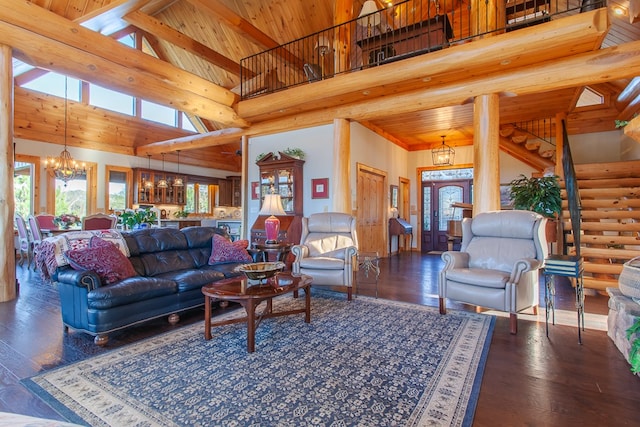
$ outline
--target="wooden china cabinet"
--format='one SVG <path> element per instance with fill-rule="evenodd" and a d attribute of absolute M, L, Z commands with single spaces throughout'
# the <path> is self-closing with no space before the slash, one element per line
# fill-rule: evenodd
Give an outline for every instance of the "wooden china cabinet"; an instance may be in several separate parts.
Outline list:
<path fill-rule="evenodd" d="M 301 235 L 301 222 L 303 214 L 303 170 L 304 160 L 289 156 L 281 152 L 276 153 L 269 153 L 256 162 L 260 170 L 259 192 L 261 207 L 265 195 L 275 193 L 280 195 L 286 216 L 278 216 L 280 223 L 280 232 L 278 238 L 280 242 L 299 244 Z M 251 228 L 251 243 L 264 243 L 266 239 L 264 223 L 267 216 L 259 215 Z"/>
<path fill-rule="evenodd" d="M 134 204 L 160 204 L 183 205 L 186 203 L 185 190 L 187 179 L 186 175 L 179 175 L 145 169 L 134 169 Z M 173 186 L 174 182 L 177 177 L 181 177 L 185 186 L 177 187 Z M 167 181 L 168 186 L 165 188 L 158 187 L 158 183 L 164 177 Z"/>

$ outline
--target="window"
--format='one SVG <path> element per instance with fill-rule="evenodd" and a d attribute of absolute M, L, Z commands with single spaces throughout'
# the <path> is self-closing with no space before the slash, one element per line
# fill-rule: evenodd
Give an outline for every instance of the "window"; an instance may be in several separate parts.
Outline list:
<path fill-rule="evenodd" d="M 191 213 L 212 213 L 215 205 L 218 186 L 211 183 L 211 181 L 205 179 L 200 182 L 190 180 L 187 185 L 186 190 L 186 201 L 185 210 Z"/>
<path fill-rule="evenodd" d="M 121 211 L 132 206 L 132 186 L 133 174 L 132 169 L 107 165 L 105 169 L 106 184 L 105 199 L 105 210 L 111 211 Z"/>
<path fill-rule="evenodd" d="M 64 214 L 72 214 L 81 217 L 85 216 L 87 213 L 87 181 L 85 176 L 83 176 L 68 182 L 66 186 L 63 180 L 55 179 L 55 207 L 54 214 L 57 216 Z"/>
<path fill-rule="evenodd" d="M 52 72 L 49 72 L 24 84 L 23 87 L 28 89 L 33 90 L 63 98 L 64 98 L 65 84 L 67 87 L 67 98 L 74 101 L 80 101 L 80 81 L 77 79 Z M 65 77 L 67 79 L 65 83 Z"/>
<path fill-rule="evenodd" d="M 23 155 L 16 155 L 16 159 L 14 171 L 14 193 L 15 213 L 19 214 L 24 218 L 31 214 L 38 212 L 35 201 L 38 200 L 38 194 L 34 184 L 35 182 L 39 182 L 40 174 L 40 170 L 36 166 L 41 162 L 38 157 Z"/>
<path fill-rule="evenodd" d="M 47 178 L 46 192 L 47 197 L 46 208 L 45 212 L 51 213 L 58 215 L 66 213 L 70 214 L 74 214 L 80 217 L 96 212 L 96 196 L 95 192 L 97 188 L 96 175 L 96 163 L 87 162 L 77 159 L 80 163 L 86 163 L 86 175 L 77 178 L 68 182 L 65 186 L 63 181 L 55 178 L 49 171 L 45 171 Z"/>
<path fill-rule="evenodd" d="M 141 118 L 165 124 L 176 127 L 176 110 L 157 104 L 148 101 L 142 100 L 141 107 Z"/>
<path fill-rule="evenodd" d="M 195 127 L 189 117 L 183 112 L 181 112 L 182 123 L 181 128 L 188 131 L 197 132 L 196 128 Z"/>
<path fill-rule="evenodd" d="M 89 101 L 90 105 L 128 115 L 135 115 L 134 106 L 134 98 L 131 96 L 99 86 L 94 84 L 90 84 L 90 99 Z"/>

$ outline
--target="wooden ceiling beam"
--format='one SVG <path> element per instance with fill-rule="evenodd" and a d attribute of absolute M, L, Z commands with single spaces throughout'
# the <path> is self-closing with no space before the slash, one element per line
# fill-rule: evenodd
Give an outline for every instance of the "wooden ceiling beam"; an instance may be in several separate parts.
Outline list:
<path fill-rule="evenodd" d="M 60 43 L 62 52 L 56 51 L 49 53 L 54 62 L 67 60 L 75 54 L 87 53 L 108 61 L 131 69 L 136 72 L 146 72 L 182 90 L 199 94 L 225 106 L 230 106 L 238 99 L 235 94 L 202 78 L 178 68 L 169 66 L 164 62 L 123 45 L 115 40 L 92 31 L 36 5 L 26 0 L 0 0 L 0 20 L 25 31 L 21 33 L 25 40 L 15 37 L 3 38 L 6 44 L 23 51 L 27 56 L 34 48 L 28 44 L 34 41 L 36 35 Z"/>
<path fill-rule="evenodd" d="M 304 61 L 285 49 L 276 49 L 280 44 L 276 41 L 230 9 L 223 5 L 221 1 L 199 0 L 186 0 L 200 10 L 208 14 L 215 20 L 224 22 L 230 28 L 243 37 L 248 39 L 267 50 L 274 49 L 273 54 L 290 63 L 292 63 L 302 71 Z"/>
<path fill-rule="evenodd" d="M 161 141 L 136 147 L 136 155 L 157 154 L 180 150 L 182 151 L 223 145 L 235 142 L 239 142 L 245 131 L 239 128 L 228 128 L 210 132 L 205 134 L 201 134 Z"/>
<path fill-rule="evenodd" d="M 104 6 L 78 19 L 73 21 L 81 24 L 84 27 L 103 34 L 109 35 L 126 27 L 127 23 L 121 19 L 123 16 L 139 9 L 149 3 L 152 0 L 114 0 Z"/>
<path fill-rule="evenodd" d="M 527 28 L 479 40 L 393 63 L 358 71 L 357 78 L 352 78 L 352 73 L 346 73 L 308 85 L 295 92 L 290 89 L 265 96 L 238 102 L 237 111 L 243 118 L 252 121 L 262 115 L 281 110 L 299 107 L 298 112 L 308 109 L 317 108 L 320 102 L 340 98 L 344 99 L 345 94 L 357 94 L 362 98 L 387 95 L 388 87 L 398 84 L 400 79 L 403 83 L 412 82 L 414 88 L 426 89 L 448 82 L 460 81 L 474 75 L 505 72 L 512 69 L 530 66 L 540 63 L 595 49 L 597 43 L 608 30 L 609 23 L 606 11 L 596 10 Z M 549 49 L 549 40 L 553 40 L 554 49 Z"/>
<path fill-rule="evenodd" d="M 212 83 L 141 52 L 127 47 L 107 37 L 84 28 L 27 1 L 15 1 L 8 5 L 8 0 L 0 0 L 0 38 L 14 49 L 15 56 L 30 64 L 43 68 L 56 71 L 164 105 L 234 127 L 245 127 L 249 124 L 239 117 L 230 106 L 238 96 Z"/>
<path fill-rule="evenodd" d="M 126 15 L 122 18 L 129 23 L 149 33 L 209 62 L 213 65 L 221 68 L 236 76 L 240 76 L 241 65 L 237 63 L 203 44 L 191 38 L 172 28 L 161 21 L 139 11 L 136 11 Z M 254 74 L 251 70 L 244 68 L 242 71 L 244 75 L 253 76 Z"/>

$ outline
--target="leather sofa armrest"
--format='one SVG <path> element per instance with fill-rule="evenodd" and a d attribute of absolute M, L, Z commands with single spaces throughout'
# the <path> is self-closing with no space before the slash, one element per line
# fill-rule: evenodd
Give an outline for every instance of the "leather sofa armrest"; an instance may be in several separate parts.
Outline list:
<path fill-rule="evenodd" d="M 69 267 L 58 269 L 56 281 L 62 283 L 79 287 L 83 287 L 90 291 L 99 288 L 102 284 L 100 279 L 96 272 L 88 270 L 82 271 L 75 270 Z"/>
<path fill-rule="evenodd" d="M 468 267 L 469 259 L 469 254 L 465 252 L 447 251 L 441 254 L 441 258 L 445 263 L 443 270 L 448 270 L 456 268 L 464 268 Z"/>
<path fill-rule="evenodd" d="M 299 262 L 301 259 L 309 256 L 309 250 L 307 246 L 305 245 L 295 245 L 291 248 L 291 252 L 295 257 L 294 263 L 295 262 Z"/>
<path fill-rule="evenodd" d="M 513 269 L 510 276 L 510 283 L 518 283 L 522 274 L 531 271 L 539 269 L 543 264 L 535 258 L 525 258 L 519 260 L 514 264 Z"/>

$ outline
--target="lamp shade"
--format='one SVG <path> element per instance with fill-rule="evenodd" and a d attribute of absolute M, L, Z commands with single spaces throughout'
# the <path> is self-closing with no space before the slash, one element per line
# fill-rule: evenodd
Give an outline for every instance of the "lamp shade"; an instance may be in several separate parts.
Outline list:
<path fill-rule="evenodd" d="M 364 18 L 358 20 L 358 24 L 362 26 L 375 26 L 380 24 L 381 20 L 380 14 L 370 15 L 372 16 L 366 16 L 378 12 L 377 6 L 374 0 L 366 0 L 357 18 Z"/>
<path fill-rule="evenodd" d="M 267 243 L 273 243 L 277 242 L 280 226 L 280 221 L 275 215 L 285 216 L 286 214 L 282 207 L 282 202 L 280 194 L 267 194 L 264 199 L 259 215 L 270 215 L 265 221 L 265 230 Z"/>

